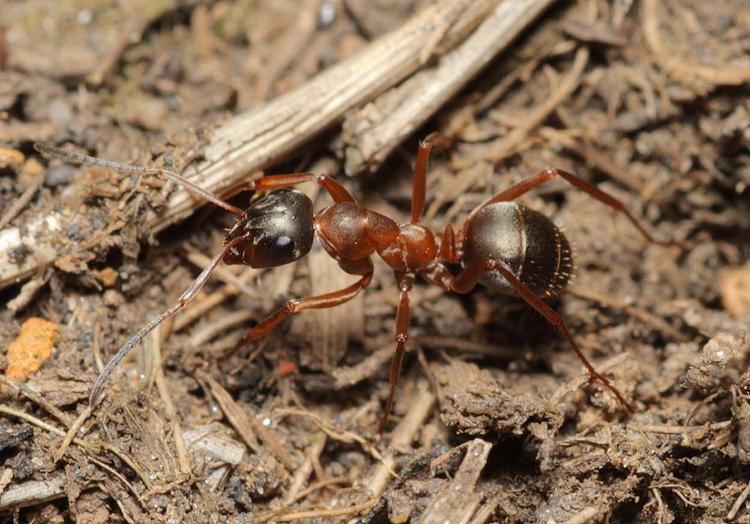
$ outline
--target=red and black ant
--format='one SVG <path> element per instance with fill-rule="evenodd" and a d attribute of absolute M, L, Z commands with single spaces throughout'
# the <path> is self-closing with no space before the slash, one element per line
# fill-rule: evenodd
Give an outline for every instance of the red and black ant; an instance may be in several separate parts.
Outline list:
<path fill-rule="evenodd" d="M 396 348 L 389 374 L 390 389 L 380 428 L 385 426 L 392 407 L 407 340 L 410 315 L 409 293 L 418 274 L 425 280 L 453 293 L 468 293 L 479 283 L 505 294 L 521 297 L 559 330 L 593 379 L 599 380 L 631 412 L 631 406 L 609 380 L 598 372 L 584 356 L 562 318 L 543 298 L 561 291 L 570 279 L 572 267 L 571 248 L 564 234 L 544 215 L 512 201 L 529 191 L 559 177 L 625 216 L 649 242 L 661 245 L 680 244 L 655 240 L 619 200 L 568 172 L 558 169 L 546 169 L 493 196 L 471 211 L 460 228 L 446 227 L 440 241 L 432 231 L 420 223 L 425 203 L 427 166 L 432 144 L 426 140 L 419 145 L 414 172 L 410 223 L 401 224 L 358 203 L 344 187 L 326 175 L 310 173 L 270 175 L 248 183 L 242 188 L 262 194 L 243 211 L 170 171 L 113 162 L 71 152 L 46 144 L 35 144 L 35 148 L 46 156 L 113 169 L 120 172 L 162 176 L 181 185 L 191 192 L 235 214 L 239 218 L 226 236 L 221 250 L 181 296 L 176 304 L 152 320 L 121 347 L 96 380 L 89 399 L 91 406 L 97 402 L 107 380 L 121 360 L 150 332 L 193 300 L 221 261 L 259 268 L 280 266 L 298 260 L 309 253 L 315 236 L 344 272 L 361 277 L 357 282 L 340 290 L 316 296 L 292 299 L 257 324 L 238 342 L 237 347 L 266 335 L 288 316 L 305 310 L 335 307 L 350 301 L 370 284 L 373 274 L 372 256 L 377 253 L 393 270 L 400 294 L 396 317 Z M 291 187 L 306 182 L 315 182 L 330 195 L 334 204 L 315 213 L 310 198 Z M 455 276 L 449 269 L 449 265 L 462 267 Z"/>

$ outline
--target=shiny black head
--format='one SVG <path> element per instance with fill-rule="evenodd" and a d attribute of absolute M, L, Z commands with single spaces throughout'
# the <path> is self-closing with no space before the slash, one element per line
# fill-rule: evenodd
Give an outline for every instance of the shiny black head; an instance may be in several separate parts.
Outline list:
<path fill-rule="evenodd" d="M 225 242 L 248 234 L 248 240 L 241 242 L 225 256 L 224 262 L 228 264 L 242 264 L 257 268 L 274 267 L 290 263 L 306 255 L 311 249 L 314 236 L 314 226 L 313 203 L 304 193 L 291 189 L 280 189 L 269 192 L 250 204 L 244 215 L 226 236 Z"/>

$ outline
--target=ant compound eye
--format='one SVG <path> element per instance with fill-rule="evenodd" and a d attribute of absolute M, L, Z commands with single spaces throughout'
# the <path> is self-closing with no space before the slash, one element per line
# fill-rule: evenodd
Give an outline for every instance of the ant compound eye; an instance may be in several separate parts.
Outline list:
<path fill-rule="evenodd" d="M 275 246 L 273 255 L 276 260 L 288 260 L 292 261 L 302 256 L 297 252 L 294 240 L 285 234 L 283 234 L 275 238 L 274 243 Z"/>

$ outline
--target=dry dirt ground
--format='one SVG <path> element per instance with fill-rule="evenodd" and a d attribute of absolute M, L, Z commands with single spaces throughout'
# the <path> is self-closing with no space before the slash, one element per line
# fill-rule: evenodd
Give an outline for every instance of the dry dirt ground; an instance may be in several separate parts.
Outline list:
<path fill-rule="evenodd" d="M 220 365 L 216 361 L 247 329 L 286 298 L 329 290 L 350 281 L 319 249 L 297 263 L 270 271 L 224 267 L 198 300 L 120 367 L 98 409 L 86 415 L 88 391 L 102 363 L 147 320 L 173 303 L 219 246 L 232 216 L 207 208 L 156 237 L 143 227 L 146 210 L 160 210 L 171 187 L 160 181 L 42 159 L 31 146 L 37 140 L 71 144 L 100 157 L 148 164 L 189 162 L 208 129 L 295 86 L 401 24 L 427 2 L 342 0 L 97 2 L 90 0 L 27 0 L 0 4 L 0 218 L 3 228 L 21 228 L 35 217 L 67 208 L 88 218 L 62 227 L 59 242 L 86 240 L 84 251 L 66 252 L 30 280 L 0 290 L 0 346 L 55 346 L 50 358 L 24 381 L 13 382 L 15 358 L 4 351 L 0 433 L 0 522 L 248 522 L 285 521 L 438 522 L 748 522 L 750 485 L 750 262 L 750 9 L 746 1 L 587 1 L 558 3 L 374 174 L 343 176 L 345 142 L 336 126 L 271 172 L 314 169 L 329 172 L 374 208 L 405 221 L 408 217 L 411 168 L 418 138 L 439 130 L 449 141 L 432 155 L 425 222 L 438 232 L 492 194 L 548 166 L 568 169 L 621 199 L 657 238 L 684 241 L 685 249 L 650 244 L 621 216 L 559 180 L 521 198 L 563 227 L 575 248 L 576 274 L 568 292 L 553 301 L 588 357 L 614 382 L 635 407 L 632 415 L 586 373 L 561 336 L 525 303 L 482 289 L 461 297 L 419 283 L 413 293 L 412 335 L 391 424 L 381 437 L 377 429 L 385 398 L 398 293 L 391 273 L 379 263 L 373 283 L 363 296 L 345 308 L 300 316 Z M 550 105 L 564 79 L 574 82 L 572 95 Z M 62 441 L 78 417 L 83 423 L 72 443 Z"/>

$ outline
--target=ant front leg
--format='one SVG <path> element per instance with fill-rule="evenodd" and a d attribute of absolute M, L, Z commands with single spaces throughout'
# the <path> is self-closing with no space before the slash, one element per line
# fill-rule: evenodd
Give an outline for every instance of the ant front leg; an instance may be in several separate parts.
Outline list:
<path fill-rule="evenodd" d="M 591 184 L 564 170 L 553 168 L 548 168 L 531 177 L 516 184 L 490 198 L 471 212 L 466 223 L 481 209 L 493 203 L 511 201 L 539 186 L 560 177 L 575 187 L 585 192 L 590 196 L 625 216 L 644 237 L 648 241 L 656 245 L 684 247 L 682 243 L 675 241 L 663 241 L 655 239 L 644 227 L 639 220 L 634 217 L 621 201 Z"/>

